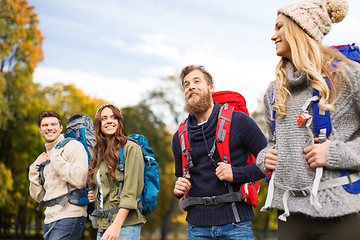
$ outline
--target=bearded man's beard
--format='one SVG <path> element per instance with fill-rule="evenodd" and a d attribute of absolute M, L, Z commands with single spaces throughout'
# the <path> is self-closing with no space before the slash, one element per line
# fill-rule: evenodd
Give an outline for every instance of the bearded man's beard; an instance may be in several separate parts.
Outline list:
<path fill-rule="evenodd" d="M 189 92 L 186 96 L 186 104 L 185 109 L 190 115 L 194 115 L 199 114 L 205 112 L 210 108 L 212 100 L 211 96 L 212 96 L 211 92 L 209 91 L 208 91 L 205 93 L 198 92 L 194 91 L 189 91 Z M 193 92 L 194 93 L 201 97 L 195 101 L 191 101 L 190 96 Z"/>

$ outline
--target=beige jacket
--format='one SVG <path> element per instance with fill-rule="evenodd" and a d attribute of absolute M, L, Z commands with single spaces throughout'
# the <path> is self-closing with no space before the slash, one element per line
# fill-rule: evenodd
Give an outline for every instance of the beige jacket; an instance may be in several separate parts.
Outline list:
<path fill-rule="evenodd" d="M 31 197 L 38 202 L 42 200 L 46 201 L 51 200 L 64 195 L 68 193 L 67 184 L 68 182 L 71 190 L 78 189 L 82 189 L 86 183 L 88 168 L 88 157 L 84 147 L 79 141 L 72 140 L 64 146 L 64 151 L 60 154 L 52 154 L 48 156 L 50 161 L 44 168 L 44 174 L 45 182 L 43 187 L 39 183 L 39 166 L 34 163 L 29 167 L 30 193 Z M 79 206 L 68 203 L 63 207 L 58 205 L 45 208 L 45 218 L 44 223 L 46 224 L 65 218 L 87 216 L 87 206 Z M 58 139 L 51 143 L 46 143 L 45 146 L 47 153 L 65 138 L 61 133 Z"/>

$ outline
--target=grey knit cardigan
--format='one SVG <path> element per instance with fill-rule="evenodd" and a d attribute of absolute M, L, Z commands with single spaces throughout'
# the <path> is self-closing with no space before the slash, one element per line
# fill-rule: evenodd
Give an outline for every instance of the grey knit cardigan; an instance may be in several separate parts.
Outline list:
<path fill-rule="evenodd" d="M 265 174 L 269 171 L 265 169 L 264 162 L 267 151 L 275 146 L 278 150 L 278 162 L 276 168 L 274 181 L 290 188 L 299 189 L 312 185 L 315 175 L 315 169 L 310 168 L 305 158 L 304 148 L 308 146 L 310 138 L 308 134 L 305 126 L 297 126 L 298 115 L 303 112 L 301 108 L 305 101 L 312 96 L 312 90 L 308 85 L 306 74 L 302 71 L 295 72 L 292 63 L 287 63 L 286 68 L 288 79 L 288 83 L 291 90 L 291 96 L 288 100 L 287 110 L 287 114 L 282 120 L 276 120 L 276 130 L 275 137 L 272 127 L 272 123 L 270 118 L 272 110 L 273 82 L 268 88 L 264 96 L 264 102 L 266 110 L 265 119 L 269 135 L 267 147 L 261 151 L 257 157 L 257 165 Z M 340 64 L 347 76 L 347 81 L 343 91 L 340 97 L 335 104 L 335 111 L 331 111 L 332 132 L 329 138 L 331 142 L 327 151 L 327 162 L 321 180 L 322 181 L 339 177 L 342 170 L 349 169 L 360 171 L 360 68 L 344 63 Z M 324 218 L 342 216 L 360 211 L 360 194 L 350 194 L 341 186 L 318 191 L 318 200 L 322 208 L 317 211 L 310 203 L 309 197 L 298 197 L 290 196 L 287 202 L 290 214 L 296 212 L 305 214 L 314 217 L 322 217 Z M 283 200 L 284 190 L 275 187 L 273 199 L 270 206 L 280 210 L 284 210 Z M 312 104 L 308 112 L 312 115 Z M 313 124 L 310 127 L 314 133 Z"/>

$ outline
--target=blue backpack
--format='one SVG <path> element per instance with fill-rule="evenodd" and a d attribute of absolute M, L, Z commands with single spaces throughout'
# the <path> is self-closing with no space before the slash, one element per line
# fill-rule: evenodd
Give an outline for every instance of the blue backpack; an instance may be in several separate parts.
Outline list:
<path fill-rule="evenodd" d="M 146 216 L 148 215 L 156 208 L 159 189 L 159 170 L 158 165 L 155 159 L 155 156 L 147 140 L 143 135 L 139 134 L 132 134 L 127 138 L 140 146 L 142 151 L 144 162 L 144 186 L 142 194 L 138 203 L 138 207 L 143 215 Z M 119 191 L 118 196 L 120 196 L 123 184 L 124 176 L 124 171 L 125 163 L 123 153 L 123 147 L 119 151 L 120 161 L 118 165 L 118 170 L 120 170 L 121 178 L 119 185 Z"/>
<path fill-rule="evenodd" d="M 325 111 L 321 115 L 318 105 L 318 101 L 313 101 L 313 120 L 315 133 L 320 137 L 323 134 L 325 139 L 331 134 L 332 128 L 330 115 L 330 111 Z M 333 46 L 330 48 L 336 49 L 349 59 L 360 63 L 360 51 L 358 46 L 354 44 L 344 45 Z M 349 184 L 344 184 L 343 186 L 346 191 L 356 194 L 360 193 L 360 180 L 352 182 L 350 175 L 357 172 L 350 170 L 344 170 L 340 177 L 347 176 Z M 272 122 L 273 130 L 275 133 L 275 109 L 272 112 Z M 298 121 L 298 126 L 308 119 L 302 118 L 300 113 L 299 118 L 300 124 Z M 269 182 L 271 177 L 271 171 L 267 176 L 266 181 Z M 317 96 L 319 93 L 315 89 L 313 92 L 313 96 Z M 330 89 L 329 83 L 327 77 L 324 78 Z"/>
<path fill-rule="evenodd" d="M 318 102 L 314 102 L 313 107 L 314 126 L 316 134 L 320 134 L 321 129 L 326 129 L 326 137 L 328 137 L 332 130 L 331 120 L 330 115 L 330 111 L 325 111 L 325 115 L 319 114 L 320 110 L 318 106 Z M 354 42 L 353 44 L 345 45 L 332 46 L 331 48 L 336 49 L 349 59 L 360 63 L 360 51 L 358 45 L 357 47 Z M 360 180 L 353 182 L 350 177 L 351 174 L 355 173 L 355 171 L 349 170 L 343 170 L 340 176 L 348 176 L 349 184 L 342 185 L 346 191 L 356 194 L 360 193 Z M 328 84 L 328 80 L 325 78 Z M 313 94 L 316 94 L 315 90 Z"/>
<path fill-rule="evenodd" d="M 345 45 L 332 46 L 331 48 L 335 49 L 342 53 L 344 55 L 351 60 L 355 61 L 359 63 L 360 63 L 360 54 L 359 47 L 355 45 L 355 43 L 351 44 Z"/>
<path fill-rule="evenodd" d="M 87 153 L 89 164 L 92 157 L 92 150 L 95 144 L 94 129 L 93 123 L 91 117 L 86 115 L 77 114 L 71 117 L 68 122 L 64 135 L 65 139 L 58 143 L 55 147 L 55 149 L 59 149 L 65 146 L 69 141 L 74 140 L 79 141 L 84 147 Z M 52 200 L 44 202 L 45 201 L 40 201 L 40 205 L 36 208 L 39 210 L 44 206 L 48 207 L 53 206 L 59 204 L 64 207 L 67 202 L 77 205 L 82 206 L 90 204 L 87 195 L 88 195 L 89 187 L 86 183 L 85 189 L 78 189 L 71 191 L 69 189 L 69 185 L 67 182 L 68 194 Z M 44 167 L 50 161 L 48 160 L 42 164 L 39 169 L 39 182 L 42 186 L 45 181 L 43 174 Z"/>

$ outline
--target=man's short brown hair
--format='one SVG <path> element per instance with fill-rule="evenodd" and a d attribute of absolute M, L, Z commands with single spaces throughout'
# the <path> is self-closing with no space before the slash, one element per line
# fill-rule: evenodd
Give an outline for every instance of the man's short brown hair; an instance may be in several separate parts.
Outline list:
<path fill-rule="evenodd" d="M 62 125 L 62 123 L 60 117 L 56 112 L 50 110 L 44 111 L 40 114 L 39 119 L 39 120 L 38 124 L 40 128 L 41 122 L 42 120 L 47 117 L 54 117 L 58 119 L 59 120 L 59 124 Z"/>
<path fill-rule="evenodd" d="M 198 70 L 202 72 L 208 84 L 209 85 L 213 85 L 213 83 L 212 76 L 205 70 L 203 66 L 199 65 L 189 65 L 185 67 L 184 67 L 182 71 L 181 70 L 180 78 L 182 82 L 182 86 L 184 83 L 184 78 L 191 72 L 195 70 Z"/>

